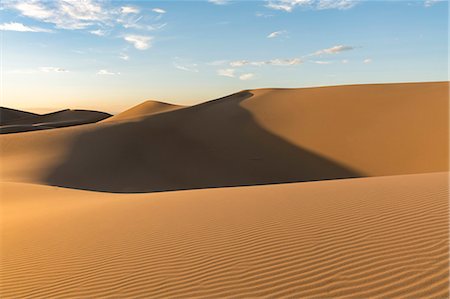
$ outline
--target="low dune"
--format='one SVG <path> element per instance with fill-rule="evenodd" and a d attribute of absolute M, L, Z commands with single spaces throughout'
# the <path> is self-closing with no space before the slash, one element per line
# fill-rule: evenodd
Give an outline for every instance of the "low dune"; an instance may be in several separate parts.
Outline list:
<path fill-rule="evenodd" d="M 0 293 L 2 298 L 234 298 L 272 297 L 276 298 L 448 298 L 449 254 L 448 173 L 432 173 L 264 186 L 182 191 L 147 194 L 109 194 L 19 183 L 1 183 L 2 264 Z"/>
<path fill-rule="evenodd" d="M 24 117 L 9 121 L 2 126 L 0 126 L 0 134 L 25 132 L 31 131 L 65 127 L 78 125 L 98 122 L 111 116 L 110 114 L 102 112 L 87 110 L 77 110 L 67 109 L 51 113 L 40 115 L 35 115 L 27 117 Z"/>
<path fill-rule="evenodd" d="M 147 116 L 136 121 L 106 122 L 53 130 L 4 135 L 0 137 L 3 164 L 1 168 L 1 176 L 8 181 L 29 182 L 88 190 L 114 192 L 146 192 L 313 181 L 333 179 L 448 171 L 448 82 L 431 83 L 382 84 L 290 89 L 264 89 L 243 91 L 229 96 L 190 107 Z"/>
<path fill-rule="evenodd" d="M 9 123 L 9 122 L 18 120 L 24 118 L 31 118 L 39 115 L 34 113 L 13 109 L 4 107 L 0 107 L 0 125 L 3 125 Z"/>
<path fill-rule="evenodd" d="M 108 118 L 103 121 L 105 122 L 116 121 L 120 121 L 134 119 L 139 119 L 151 115 L 183 108 L 183 106 L 176 105 L 157 101 L 148 100 L 123 112 Z"/>

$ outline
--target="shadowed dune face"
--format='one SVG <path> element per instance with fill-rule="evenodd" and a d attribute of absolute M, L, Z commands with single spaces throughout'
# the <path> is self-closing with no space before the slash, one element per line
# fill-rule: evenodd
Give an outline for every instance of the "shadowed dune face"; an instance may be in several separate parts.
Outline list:
<path fill-rule="evenodd" d="M 362 175 L 346 167 L 307 150 L 303 150 L 264 130 L 255 122 L 251 114 L 240 106 L 241 102 L 251 97 L 252 92 L 242 92 L 221 99 L 196 106 L 154 116 L 138 122 L 121 123 L 114 126 L 106 126 L 82 133 L 74 141 L 63 163 L 54 168 L 44 180 L 47 184 L 82 189 L 113 192 L 144 192 L 234 186 L 296 182 L 329 179 L 357 177 Z"/>
<path fill-rule="evenodd" d="M 297 89 L 266 89 L 242 92 L 195 106 L 121 122 L 107 122 L 63 129 L 2 136 L 2 175 L 6 180 L 34 182 L 66 187 L 109 192 L 145 192 L 295 182 L 342 178 L 444 171 L 448 170 L 448 82 L 438 83 L 388 84 Z"/>
<path fill-rule="evenodd" d="M 4 107 L 0 107 L 0 125 L 3 125 L 8 123 L 14 121 L 25 118 L 30 118 L 39 115 L 30 112 L 22 111 L 14 109 L 12 109 Z"/>
<path fill-rule="evenodd" d="M 17 118 L 9 121 L 0 127 L 0 134 L 5 134 L 41 130 L 51 129 L 85 124 L 98 122 L 111 116 L 110 114 L 102 112 L 86 110 L 75 110 L 68 109 L 41 115 L 34 115 L 26 117 Z"/>

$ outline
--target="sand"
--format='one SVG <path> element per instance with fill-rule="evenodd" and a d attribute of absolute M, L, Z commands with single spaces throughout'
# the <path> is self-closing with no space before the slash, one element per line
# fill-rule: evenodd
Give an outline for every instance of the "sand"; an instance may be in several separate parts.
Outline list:
<path fill-rule="evenodd" d="M 231 297 L 314 298 L 449 298 L 449 259 L 448 82 L 430 83 L 382 84 L 293 89 L 267 89 L 247 90 L 191 107 L 181 107 L 148 101 L 110 119 L 61 128 L 0 135 L 0 233 L 0 298 L 227 298 Z M 48 117 L 42 123 L 69 121 L 72 115 L 88 115 L 84 111 L 68 111 Z M 33 126 L 35 121 L 15 125 Z"/>
<path fill-rule="evenodd" d="M 362 298 L 448 298 L 448 224 L 448 173 L 433 173 L 248 187 L 224 188 L 144 194 L 109 194 L 19 183 L 2 183 L 2 239 L 1 298 L 171 298 L 175 297 L 190 298 L 262 297 L 331 298 L 343 297 Z"/>
<path fill-rule="evenodd" d="M 110 114 L 102 112 L 87 110 L 79 110 L 68 109 L 46 114 L 14 118 L 4 123 L 0 128 L 0 134 L 7 134 L 31 131 L 42 130 L 65 127 L 85 124 L 98 122 L 111 116 Z"/>
<path fill-rule="evenodd" d="M 4 180 L 36 183 L 88 190 L 112 192 L 145 192 L 255 185 L 428 172 L 448 171 L 448 82 L 436 83 L 388 84 L 281 90 L 275 89 L 244 91 L 219 99 L 194 106 L 148 116 L 138 120 L 99 123 L 54 130 L 5 135 L 0 138 L 3 161 L 0 174 Z"/>
<path fill-rule="evenodd" d="M 104 120 L 104 122 L 117 121 L 121 121 L 133 119 L 138 119 L 143 118 L 147 116 L 178 109 L 183 108 L 183 106 L 165 103 L 163 102 L 149 100 L 140 104 L 111 117 Z"/>
<path fill-rule="evenodd" d="M 6 123 L 23 118 L 29 117 L 30 118 L 34 116 L 38 116 L 39 115 L 34 113 L 13 109 L 4 107 L 0 107 L 0 125 L 6 124 Z"/>

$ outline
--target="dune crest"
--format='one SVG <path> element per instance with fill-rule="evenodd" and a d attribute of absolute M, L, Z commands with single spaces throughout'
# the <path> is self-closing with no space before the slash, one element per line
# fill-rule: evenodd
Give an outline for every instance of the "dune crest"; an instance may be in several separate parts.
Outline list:
<path fill-rule="evenodd" d="M 148 100 L 135 106 L 131 108 L 109 118 L 104 120 L 103 122 L 121 121 L 144 117 L 147 116 L 183 108 L 184 106 L 177 105 L 156 101 L 152 100 Z"/>
<path fill-rule="evenodd" d="M 0 125 L 8 124 L 9 122 L 14 121 L 25 118 L 34 117 L 40 115 L 34 113 L 18 110 L 4 107 L 0 107 Z"/>
<path fill-rule="evenodd" d="M 26 132 L 31 131 L 51 129 L 85 124 L 98 122 L 111 116 L 110 114 L 97 111 L 75 109 L 67 109 L 45 114 L 18 118 L 10 121 L 0 127 L 0 134 L 13 133 Z"/>
<path fill-rule="evenodd" d="M 149 116 L 136 121 L 106 122 L 60 131 L 31 133 L 26 136 L 1 136 L 3 161 L 2 176 L 11 181 L 32 182 L 81 189 L 112 192 L 145 192 L 297 182 L 343 178 L 444 171 L 448 170 L 448 82 L 434 83 L 385 84 L 273 90 L 245 91 L 194 106 Z M 33 148 L 28 147 L 33 139 Z"/>

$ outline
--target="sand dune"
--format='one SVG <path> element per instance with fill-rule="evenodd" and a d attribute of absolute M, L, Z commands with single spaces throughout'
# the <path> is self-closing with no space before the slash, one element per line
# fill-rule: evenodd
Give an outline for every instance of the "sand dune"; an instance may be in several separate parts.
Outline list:
<path fill-rule="evenodd" d="M 157 101 L 148 100 L 123 112 L 108 118 L 103 121 L 105 122 L 116 121 L 120 121 L 132 119 L 141 118 L 151 115 L 183 108 L 183 106 L 176 105 Z"/>
<path fill-rule="evenodd" d="M 0 136 L 3 161 L 2 176 L 7 181 L 31 182 L 90 190 L 114 192 L 143 192 L 310 181 L 330 179 L 444 171 L 448 170 L 448 82 L 434 83 L 384 84 L 292 89 L 269 89 L 244 91 L 219 99 L 194 106 L 148 116 L 137 121 L 107 122 L 55 130 Z"/>
<path fill-rule="evenodd" d="M 77 110 L 67 109 L 51 113 L 40 115 L 35 115 L 27 117 L 23 117 L 7 122 L 6 125 L 0 127 L 0 134 L 10 133 L 14 133 L 48 129 L 65 127 L 78 125 L 92 123 L 102 120 L 111 116 L 110 114 L 102 112 L 86 110 Z"/>
<path fill-rule="evenodd" d="M 27 117 L 29 118 L 34 116 L 38 116 L 38 114 L 33 113 L 4 107 L 0 107 L 0 125 L 3 125 L 16 120 Z"/>
<path fill-rule="evenodd" d="M 19 183 L 5 183 L 1 184 L 2 258 L 0 294 L 2 298 L 165 298 L 182 297 L 227 298 L 231 297 L 312 298 L 448 298 L 448 252 L 449 219 L 448 210 L 448 173 L 424 174 L 339 180 L 279 185 L 184 191 L 134 195 L 98 193 Z"/>

